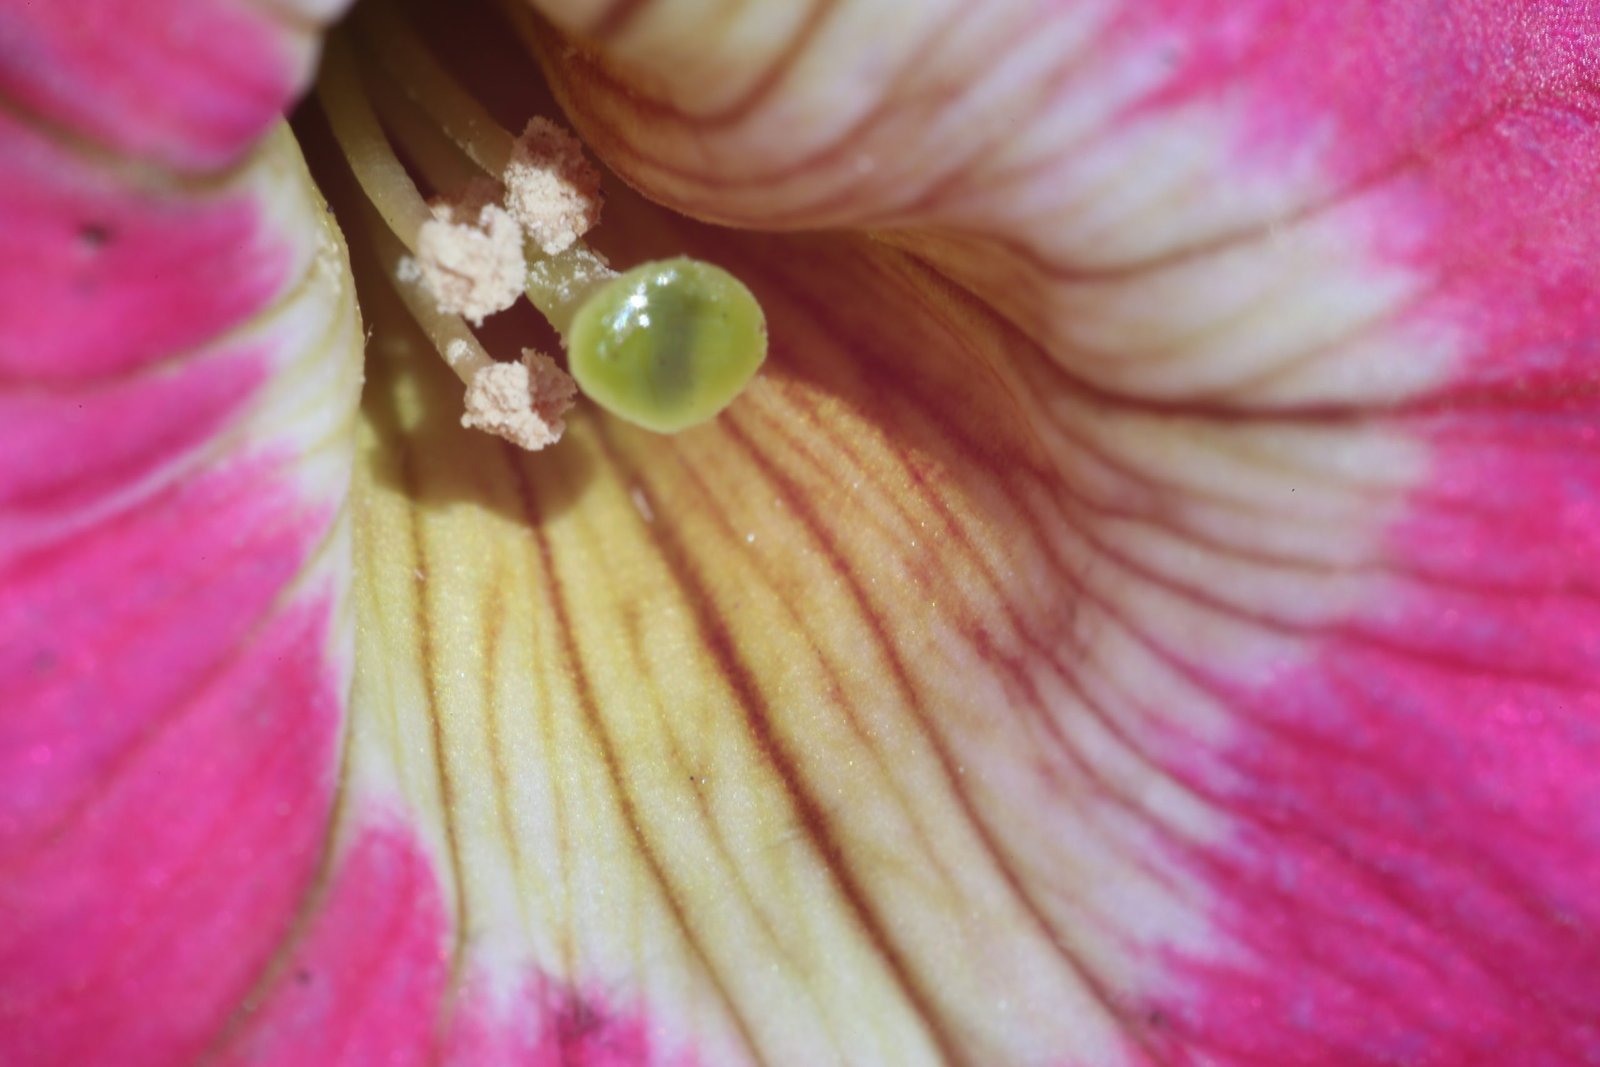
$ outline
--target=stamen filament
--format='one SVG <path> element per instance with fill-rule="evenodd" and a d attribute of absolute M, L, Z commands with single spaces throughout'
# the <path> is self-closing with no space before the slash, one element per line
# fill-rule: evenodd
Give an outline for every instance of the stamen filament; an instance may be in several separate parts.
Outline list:
<path fill-rule="evenodd" d="M 403 247 L 387 228 L 374 209 L 367 208 L 367 230 L 389 284 L 440 355 L 466 387 L 461 425 L 495 434 L 527 450 L 536 451 L 558 442 L 566 428 L 562 416 L 570 408 L 576 390 L 572 380 L 547 357 L 524 347 L 519 363 L 501 363 L 490 356 L 460 316 L 441 311 L 430 293 L 402 276 Z"/>
<path fill-rule="evenodd" d="M 397 239 L 411 252 L 416 253 L 420 229 L 433 215 L 395 153 L 364 92 L 349 46 L 337 33 L 328 37 L 317 94 L 334 136 L 364 192 Z"/>
<path fill-rule="evenodd" d="M 379 61 L 398 84 L 472 160 L 498 181 L 510 162 L 516 139 L 493 119 L 489 112 L 446 71 L 410 26 L 389 4 L 363 5 L 357 17 L 358 24 L 371 41 Z"/>
<path fill-rule="evenodd" d="M 443 134 L 428 114 L 398 88 L 385 70 L 366 55 L 360 54 L 361 73 L 369 90 L 368 94 L 385 129 L 391 133 L 412 164 L 435 193 L 446 193 L 464 188 L 471 182 L 486 180 L 479 168 L 469 160 L 455 143 Z"/>

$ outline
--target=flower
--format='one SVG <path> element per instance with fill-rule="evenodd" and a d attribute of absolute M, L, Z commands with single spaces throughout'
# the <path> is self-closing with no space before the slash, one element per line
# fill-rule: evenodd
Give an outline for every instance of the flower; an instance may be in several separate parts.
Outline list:
<path fill-rule="evenodd" d="M 814 6 L 548 2 L 531 36 L 552 91 L 587 143 L 619 176 L 599 242 L 619 262 L 689 252 L 728 266 L 763 299 L 773 355 L 753 388 L 716 422 L 664 439 L 579 409 L 559 447 L 532 456 L 459 426 L 461 389 L 382 282 L 348 183 L 318 164 L 329 215 L 280 116 L 308 83 L 331 1 L 100 0 L 0 8 L 0 368 L 0 1060 L 8 1064 L 561 1063 L 1573 1064 L 1600 1061 L 1600 599 L 1600 450 L 1595 447 L 1600 232 L 1594 12 L 1541 0 L 1319 6 L 1272 0 L 921 6 L 857 0 Z M 506 23 L 429 26 L 432 45 L 480 82 L 530 71 L 516 7 Z"/>

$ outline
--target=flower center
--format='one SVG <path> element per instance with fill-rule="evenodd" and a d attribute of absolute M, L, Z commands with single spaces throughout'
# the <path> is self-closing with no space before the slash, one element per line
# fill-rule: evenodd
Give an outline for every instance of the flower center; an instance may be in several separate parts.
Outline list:
<path fill-rule="evenodd" d="M 359 222 L 386 277 L 435 349 L 467 386 L 463 424 L 494 433 L 533 451 L 557 441 L 578 388 L 609 412 L 652 431 L 675 432 L 714 418 L 748 385 L 766 357 L 765 319 L 744 284 L 712 264 L 683 258 L 646 264 L 620 274 L 582 240 L 601 216 L 600 178 L 573 134 L 545 117 L 529 118 L 520 136 L 509 133 L 455 77 L 396 6 L 367 4 L 329 39 L 316 97 L 368 207 Z M 519 363 L 492 357 L 474 329 L 526 295 L 562 339 L 567 369 L 549 355 L 524 346 Z"/>

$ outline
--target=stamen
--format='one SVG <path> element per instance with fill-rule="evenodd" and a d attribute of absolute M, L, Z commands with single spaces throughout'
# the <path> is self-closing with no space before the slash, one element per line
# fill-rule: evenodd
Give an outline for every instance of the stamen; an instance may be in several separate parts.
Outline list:
<path fill-rule="evenodd" d="M 458 145 L 443 134 L 430 116 L 396 85 L 384 69 L 361 48 L 356 52 L 367 93 L 384 128 L 400 146 L 408 160 L 432 189 L 442 191 L 464 188 L 476 180 L 484 180 L 484 172 L 465 155 Z"/>
<path fill-rule="evenodd" d="M 522 291 L 526 278 L 521 229 L 496 202 L 500 189 L 482 178 L 456 196 L 426 204 L 395 153 L 365 93 L 348 44 L 337 37 L 330 39 L 318 95 L 336 137 L 358 181 L 382 222 L 367 226 L 392 285 L 444 360 L 468 386 L 463 425 L 497 434 L 531 451 L 553 444 L 565 430 L 561 415 L 570 407 L 577 388 L 550 358 L 525 348 L 520 364 L 502 364 L 490 357 L 456 312 L 478 320 L 510 305 Z M 415 139 L 410 146 L 420 166 L 433 168 L 435 178 L 443 178 L 442 157 L 420 127 L 397 111 L 396 129 Z"/>
<path fill-rule="evenodd" d="M 492 177 L 501 177 L 513 157 L 514 139 L 469 92 L 456 82 L 391 4 L 368 4 L 358 9 L 357 23 L 372 43 L 379 61 L 398 84 L 470 158 Z"/>
<path fill-rule="evenodd" d="M 426 204 L 391 146 L 364 91 L 348 44 L 336 36 L 329 39 L 325 71 L 318 92 L 331 126 L 361 186 L 394 233 L 416 258 L 401 265 L 410 280 L 422 280 L 444 312 L 465 314 L 475 322 L 510 306 L 521 292 L 525 273 L 520 228 L 496 202 L 499 190 L 489 187 L 470 188 Z"/>
<path fill-rule="evenodd" d="M 576 393 L 576 385 L 548 356 L 523 348 L 521 363 L 503 363 L 492 359 L 460 316 L 440 312 L 431 296 L 404 278 L 401 265 L 407 258 L 398 240 L 369 211 L 368 230 L 390 284 L 446 363 L 467 386 L 462 426 L 488 431 L 533 452 L 557 442 L 566 429 L 562 416 L 572 406 Z"/>
<path fill-rule="evenodd" d="M 388 6 L 365 7 L 358 19 L 385 71 L 467 156 L 507 187 L 505 205 L 538 248 L 549 256 L 563 252 L 598 223 L 602 200 L 599 172 L 586 158 L 577 139 L 559 125 L 538 116 L 528 120 L 521 135 L 514 138 L 439 63 L 403 17 Z"/>
<path fill-rule="evenodd" d="M 476 374 L 466 393 L 466 411 L 461 420 L 463 426 L 493 433 L 530 451 L 535 451 L 557 442 L 566 429 L 562 415 L 572 406 L 578 387 L 549 357 L 525 347 L 519 363 L 498 363 Z"/>
<path fill-rule="evenodd" d="M 434 296 L 440 311 L 461 314 L 479 326 L 485 317 L 512 306 L 523 291 L 527 270 L 523 254 L 523 236 L 520 227 L 496 201 L 499 189 L 481 178 L 456 194 L 436 198 L 429 205 L 434 216 L 419 230 L 415 258 L 399 264 L 405 281 L 419 281 Z"/>
<path fill-rule="evenodd" d="M 538 116 L 529 120 L 517 141 L 503 177 L 507 192 L 506 206 L 526 231 L 531 242 L 548 255 L 556 255 L 568 249 L 598 223 L 603 201 L 598 171 L 588 162 L 577 139 L 557 124 Z"/>
<path fill-rule="evenodd" d="M 369 213 L 367 231 L 387 278 L 417 323 L 446 362 L 465 383 L 470 384 L 477 372 L 496 363 L 485 350 L 460 316 L 441 312 L 436 303 L 416 282 L 404 280 L 407 272 L 401 265 L 408 257 L 394 234 L 371 218 Z"/>
<path fill-rule="evenodd" d="M 545 118 L 529 119 L 521 137 L 513 138 L 450 76 L 400 14 L 378 4 L 357 16 L 359 58 L 346 39 L 330 39 L 319 94 L 336 138 L 383 225 L 368 226 L 391 284 L 444 359 L 468 386 L 463 425 L 489 431 L 532 450 L 557 440 L 577 386 L 549 357 L 524 348 L 520 363 L 498 363 L 483 349 L 461 316 L 479 324 L 525 292 L 561 335 L 573 373 L 586 393 L 613 414 L 648 429 L 673 433 L 713 418 L 748 385 L 766 357 L 765 317 L 750 291 L 720 267 L 685 258 L 642 264 L 621 275 L 580 239 L 599 220 L 599 175 L 572 134 Z M 388 140 L 392 134 L 438 196 L 426 203 Z M 377 93 L 385 120 L 381 125 L 366 90 Z M 486 173 L 467 179 L 468 159 Z"/>

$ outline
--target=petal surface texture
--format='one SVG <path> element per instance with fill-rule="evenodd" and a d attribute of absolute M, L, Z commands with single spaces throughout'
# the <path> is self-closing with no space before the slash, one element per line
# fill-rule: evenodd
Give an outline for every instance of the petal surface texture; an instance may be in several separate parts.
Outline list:
<path fill-rule="evenodd" d="M 324 4 L 100 3 L 118 45 L 39 5 L 6 5 L 0 47 L 0 230 L 36 252 L 0 266 L 0 693 L 0 1063 L 412 1065 L 1036 1064 L 1057 1067 L 1560 1067 L 1600 1062 L 1600 354 L 1600 148 L 1596 13 L 1533 0 L 1316 6 L 1282 0 L 1107 2 L 556 0 L 426 12 L 423 38 L 509 129 L 554 108 L 539 78 L 613 175 L 596 247 L 618 265 L 695 254 L 741 277 L 766 309 L 771 355 L 752 388 L 712 424 L 661 438 L 579 407 L 560 446 L 533 456 L 459 427 L 461 390 L 380 275 L 349 178 L 304 135 L 355 270 L 276 117 L 306 80 Z M 554 341 L 517 311 L 483 331 L 495 352 Z M 369 333 L 361 414 L 351 418 L 362 329 Z"/>
<path fill-rule="evenodd" d="M 0 1062 L 15 1066 L 188 1064 L 213 1045 L 279 955 L 327 851 L 351 667 L 349 523 L 345 520 L 362 341 L 345 254 L 281 115 L 310 72 L 317 13 L 178 0 L 166 3 L 0 4 L 0 245 L 0 866 Z"/>
<path fill-rule="evenodd" d="M 532 459 L 457 433 L 451 381 L 377 313 L 368 470 L 357 495 L 363 578 L 360 714 L 448 878 L 458 1012 L 516 1021 L 528 996 L 544 998 L 524 1043 L 565 1032 L 577 996 L 601 1033 L 650 1033 L 656 1062 L 1191 1064 L 1580 1063 L 1597 1055 L 1597 837 L 1594 393 L 1596 141 L 1589 93 L 1594 16 L 1549 5 L 1458 4 L 1441 24 L 1419 4 L 1337 15 L 1272 3 L 1136 5 L 708 4 L 544 5 L 565 39 L 517 19 L 587 141 L 628 183 L 691 214 L 754 229 L 866 228 L 873 237 L 739 235 L 685 225 L 616 190 L 598 244 L 619 264 L 686 252 L 715 260 L 752 285 L 770 316 L 772 356 L 757 385 L 716 424 L 667 440 L 580 415 L 562 448 Z M 492 97 L 498 53 L 487 39 L 457 68 Z"/>

